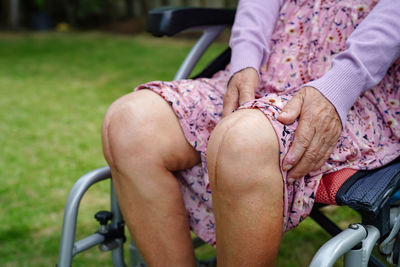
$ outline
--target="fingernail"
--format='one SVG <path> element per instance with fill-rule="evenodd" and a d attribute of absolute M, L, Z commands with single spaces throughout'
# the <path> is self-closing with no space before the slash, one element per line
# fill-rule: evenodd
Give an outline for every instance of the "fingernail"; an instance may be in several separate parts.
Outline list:
<path fill-rule="evenodd" d="M 289 164 L 285 164 L 287 165 L 284 165 L 283 169 L 286 171 L 287 171 L 293 168 L 293 165 Z"/>

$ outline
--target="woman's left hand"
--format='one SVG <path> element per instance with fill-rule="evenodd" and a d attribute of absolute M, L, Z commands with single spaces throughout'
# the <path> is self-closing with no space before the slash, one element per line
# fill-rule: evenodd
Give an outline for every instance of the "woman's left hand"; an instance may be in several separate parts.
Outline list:
<path fill-rule="evenodd" d="M 300 178 L 312 171 L 317 170 L 326 162 L 333 151 L 336 145 L 342 129 L 341 120 L 334 106 L 316 89 L 312 87 L 302 87 L 285 106 L 277 119 L 284 124 L 291 124 L 300 116 L 297 129 L 296 130 L 294 140 L 283 162 L 283 169 L 288 171 L 288 178 Z"/>

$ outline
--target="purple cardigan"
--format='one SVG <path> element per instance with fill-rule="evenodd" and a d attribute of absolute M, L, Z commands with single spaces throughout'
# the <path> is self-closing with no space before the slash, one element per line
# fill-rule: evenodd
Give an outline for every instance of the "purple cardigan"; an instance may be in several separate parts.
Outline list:
<path fill-rule="evenodd" d="M 344 126 L 346 119 L 346 114 L 360 94 L 378 84 L 382 79 L 393 62 L 400 57 L 400 0 L 380 0 L 379 2 L 348 38 L 346 42 L 346 50 L 336 55 L 332 62 L 332 68 L 320 78 L 305 84 L 319 90 L 335 107 Z M 240 0 L 230 41 L 232 52 L 230 77 L 235 73 L 250 66 L 258 71 L 267 60 L 269 55 L 269 43 L 283 0 Z"/>

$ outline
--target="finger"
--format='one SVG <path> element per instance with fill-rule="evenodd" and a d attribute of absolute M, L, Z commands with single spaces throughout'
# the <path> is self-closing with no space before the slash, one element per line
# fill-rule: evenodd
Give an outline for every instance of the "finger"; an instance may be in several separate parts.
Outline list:
<path fill-rule="evenodd" d="M 312 171 L 315 171 L 319 169 L 323 166 L 330 156 L 335 148 L 337 143 L 338 136 L 340 136 L 340 132 L 332 133 L 333 130 L 328 129 L 325 131 L 320 131 L 319 134 L 315 134 L 313 139 L 309 146 L 296 166 L 288 173 L 288 177 L 293 178 L 298 178 L 302 177 Z M 326 132 L 331 133 L 331 135 L 327 137 Z"/>
<path fill-rule="evenodd" d="M 290 147 L 288 152 L 283 162 L 283 169 L 287 171 L 293 168 L 299 161 L 309 146 L 314 137 L 315 133 L 315 129 L 311 123 L 312 119 L 308 116 L 300 119 L 298 126 L 295 133 L 294 140 Z"/>
<path fill-rule="evenodd" d="M 237 108 L 239 103 L 238 98 L 238 92 L 236 88 L 234 87 L 228 87 L 228 89 L 226 93 L 225 94 L 223 102 L 223 112 L 222 116 L 223 118 L 228 115 L 232 113 L 235 108 Z"/>
<path fill-rule="evenodd" d="M 335 146 L 331 147 L 330 147 L 322 153 L 325 155 L 323 155 L 318 163 L 314 166 L 312 171 L 318 170 L 319 169 L 326 163 L 333 152 L 335 148 Z"/>
<path fill-rule="evenodd" d="M 321 168 L 329 158 L 333 152 L 337 144 L 339 135 L 340 137 L 340 131 L 339 133 L 333 136 L 329 142 L 326 142 L 321 148 L 321 154 L 323 154 L 323 155 L 318 163 L 314 166 L 313 170 L 317 170 Z"/>
<path fill-rule="evenodd" d="M 325 141 L 326 140 L 318 138 L 313 138 L 309 146 L 304 153 L 297 164 L 288 172 L 288 178 L 300 178 L 304 176 L 310 172 L 314 170 L 315 166 L 321 161 L 321 158 L 325 156 L 325 152 L 322 147 Z"/>
<path fill-rule="evenodd" d="M 279 121 L 284 124 L 289 124 L 294 122 L 299 116 L 300 115 L 304 100 L 304 96 L 301 90 L 292 97 L 284 107 L 281 112 L 277 119 Z"/>
<path fill-rule="evenodd" d="M 250 85 L 242 86 L 239 91 L 239 105 L 242 105 L 248 101 L 253 100 L 255 97 L 255 87 L 257 87 L 254 84 Z"/>

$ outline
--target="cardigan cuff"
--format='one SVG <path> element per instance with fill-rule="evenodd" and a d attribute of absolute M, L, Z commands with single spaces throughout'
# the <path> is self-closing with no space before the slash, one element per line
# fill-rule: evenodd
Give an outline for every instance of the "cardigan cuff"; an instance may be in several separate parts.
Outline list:
<path fill-rule="evenodd" d="M 365 76 L 358 66 L 357 68 L 349 58 L 343 58 L 339 61 L 334 61 L 332 68 L 324 75 L 320 78 L 303 85 L 305 86 L 309 86 L 317 89 L 333 104 L 341 120 L 344 129 L 347 117 L 347 113 L 356 100 L 363 91 L 364 86 L 366 82 Z"/>
<path fill-rule="evenodd" d="M 229 83 L 230 79 L 235 73 L 240 71 L 246 68 L 254 68 L 257 72 L 259 76 L 260 81 L 260 75 L 259 70 L 263 59 L 263 55 L 261 51 L 257 47 L 252 44 L 247 42 L 243 42 L 235 45 L 232 49 L 232 53 L 230 65 L 230 71 L 229 76 L 227 82 Z"/>

